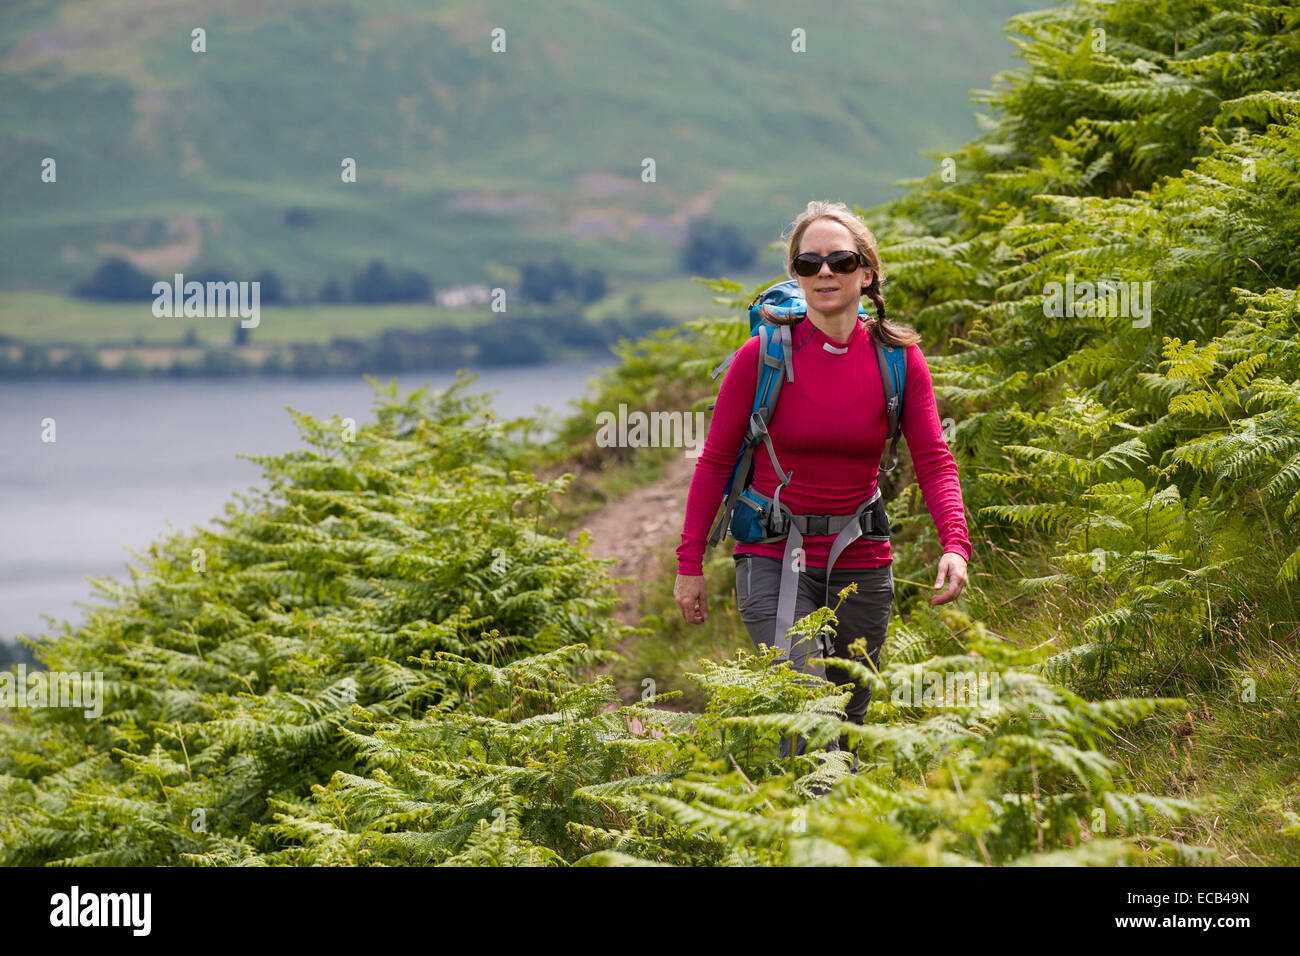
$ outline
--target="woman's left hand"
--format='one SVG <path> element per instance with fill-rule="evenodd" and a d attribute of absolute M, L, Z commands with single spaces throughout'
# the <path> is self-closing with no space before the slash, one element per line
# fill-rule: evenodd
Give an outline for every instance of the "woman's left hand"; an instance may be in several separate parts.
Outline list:
<path fill-rule="evenodd" d="M 932 596 L 931 602 L 933 606 L 953 601 L 961 594 L 967 582 L 967 562 L 962 555 L 946 551 L 940 559 L 936 581 L 934 587 L 937 591 L 947 581 L 947 587 L 942 593 Z"/>

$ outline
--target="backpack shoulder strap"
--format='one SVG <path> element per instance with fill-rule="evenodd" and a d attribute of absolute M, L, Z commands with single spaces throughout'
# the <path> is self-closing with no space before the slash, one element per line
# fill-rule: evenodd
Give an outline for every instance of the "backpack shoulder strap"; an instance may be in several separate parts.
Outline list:
<path fill-rule="evenodd" d="M 898 463 L 897 446 L 901 433 L 901 426 L 906 375 L 906 350 L 902 347 L 884 345 L 873 338 L 878 358 L 884 392 L 890 444 L 888 451 L 891 462 L 887 467 L 882 466 L 881 470 L 887 473 L 894 470 Z"/>
<path fill-rule="evenodd" d="M 793 476 L 785 474 L 778 462 L 767 429 L 774 414 L 783 382 L 787 379 L 793 381 L 793 368 L 789 326 L 762 324 L 755 329 L 759 342 L 756 387 L 747 428 L 727 489 L 722 512 L 708 538 L 709 545 L 716 544 L 725 535 L 738 495 L 748 484 L 755 446 L 760 442 L 764 443 L 783 488 Z"/>

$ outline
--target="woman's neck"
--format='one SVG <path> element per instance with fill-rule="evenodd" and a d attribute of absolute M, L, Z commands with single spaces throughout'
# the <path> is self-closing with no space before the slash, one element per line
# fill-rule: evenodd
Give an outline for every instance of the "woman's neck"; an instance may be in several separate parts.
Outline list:
<path fill-rule="evenodd" d="M 847 342 L 852 335 L 859 318 L 857 308 L 858 302 L 853 302 L 851 311 L 847 308 L 839 312 L 823 314 L 809 305 L 807 309 L 807 317 L 815 327 L 822 331 L 829 338 L 838 342 Z"/>

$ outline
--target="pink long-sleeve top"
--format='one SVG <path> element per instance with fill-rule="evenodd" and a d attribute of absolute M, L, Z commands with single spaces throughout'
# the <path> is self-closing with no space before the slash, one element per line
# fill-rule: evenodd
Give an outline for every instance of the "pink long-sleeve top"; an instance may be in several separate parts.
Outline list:
<path fill-rule="evenodd" d="M 846 343 L 833 340 L 806 318 L 792 328 L 794 381 L 784 381 L 769 431 L 781 468 L 793 478 L 780 497 L 794 514 L 848 514 L 875 489 L 889 429 L 878 359 L 865 324 L 859 320 Z M 708 534 L 716 517 L 745 434 L 758 379 L 759 337 L 753 336 L 737 352 L 726 372 L 688 493 L 681 543 L 677 549 L 679 575 L 700 575 Z M 956 463 L 942 432 L 929 368 L 918 345 L 907 346 L 902 429 L 918 481 L 945 552 L 956 552 L 969 561 L 972 555 Z M 892 563 L 890 543 L 859 539 L 841 553 L 835 568 L 870 568 Z M 762 442 L 754 450 L 754 488 L 770 498 L 779 482 Z M 804 537 L 806 566 L 825 568 L 834 535 Z M 780 558 L 784 555 L 785 539 L 769 543 L 736 543 L 735 552 Z"/>

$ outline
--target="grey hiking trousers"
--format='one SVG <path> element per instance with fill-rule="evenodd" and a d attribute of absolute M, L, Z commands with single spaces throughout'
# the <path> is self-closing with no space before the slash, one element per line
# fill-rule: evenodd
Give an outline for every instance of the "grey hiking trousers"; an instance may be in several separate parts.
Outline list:
<path fill-rule="evenodd" d="M 837 613 L 839 623 L 836 635 L 811 648 L 809 640 L 796 638 L 788 656 L 794 669 L 844 685 L 855 685 L 845 712 L 848 720 L 861 725 L 870 701 L 871 687 L 857 684 L 839 667 L 807 664 L 809 658 L 849 657 L 849 644 L 863 636 L 873 665 L 878 667 L 880 652 L 886 637 L 895 589 L 891 564 L 869 569 L 838 568 L 831 570 L 829 606 L 834 607 L 839 590 L 851 582 L 857 582 L 857 593 L 847 596 Z M 741 553 L 734 555 L 738 612 L 755 646 L 777 646 L 775 635 L 782 562 L 779 558 Z M 795 620 L 826 604 L 826 568 L 808 567 L 798 574 Z M 782 759 L 790 757 L 791 743 L 789 735 L 782 735 L 780 745 Z M 847 734 L 827 747 L 831 750 L 848 750 Z M 807 742 L 796 734 L 796 753 L 803 755 Z M 858 769 L 856 746 L 853 769 Z M 777 658 L 778 665 L 788 658 Z"/>

